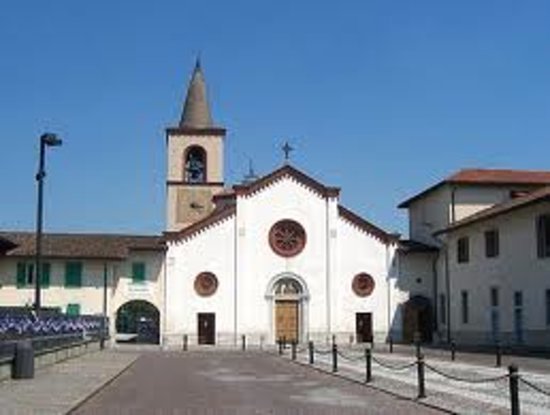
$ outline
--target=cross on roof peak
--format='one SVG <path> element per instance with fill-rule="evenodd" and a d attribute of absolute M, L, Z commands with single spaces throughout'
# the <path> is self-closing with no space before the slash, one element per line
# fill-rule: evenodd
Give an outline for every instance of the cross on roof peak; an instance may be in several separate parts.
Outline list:
<path fill-rule="evenodd" d="M 288 141 L 285 141 L 284 145 L 281 148 L 284 154 L 284 160 L 285 164 L 288 164 L 289 162 L 290 157 L 290 153 L 295 150 L 289 143 Z"/>

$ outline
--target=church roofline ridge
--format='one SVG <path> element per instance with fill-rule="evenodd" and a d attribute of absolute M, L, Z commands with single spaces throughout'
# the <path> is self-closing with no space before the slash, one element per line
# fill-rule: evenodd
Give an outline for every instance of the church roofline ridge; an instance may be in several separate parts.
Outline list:
<path fill-rule="evenodd" d="M 391 234 L 378 227 L 342 205 L 338 205 L 338 211 L 339 215 L 364 231 L 369 234 L 380 240 L 386 244 L 390 244 L 397 243 L 399 236 L 395 234 Z"/>
<path fill-rule="evenodd" d="M 232 186 L 236 197 L 237 196 L 249 196 L 265 188 L 271 184 L 285 177 L 289 176 L 313 190 L 322 197 L 327 198 L 334 198 L 339 196 L 340 191 L 340 187 L 334 187 L 326 186 L 314 179 L 310 176 L 294 167 L 289 164 L 286 164 L 281 167 L 251 183 L 245 185 L 241 184 Z"/>
<path fill-rule="evenodd" d="M 210 227 L 235 214 L 236 212 L 236 207 L 231 205 L 216 209 L 206 217 L 178 231 L 167 231 L 163 233 L 164 239 L 167 242 L 176 242 L 189 239 L 204 231 Z"/>

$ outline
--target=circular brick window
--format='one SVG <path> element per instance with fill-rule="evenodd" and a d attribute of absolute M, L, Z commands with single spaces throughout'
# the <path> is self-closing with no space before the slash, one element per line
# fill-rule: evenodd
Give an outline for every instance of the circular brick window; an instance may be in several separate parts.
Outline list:
<path fill-rule="evenodd" d="M 375 285 L 374 279 L 369 274 L 365 273 L 361 273 L 354 276 L 352 284 L 352 288 L 355 294 L 360 297 L 366 297 L 370 295 L 374 289 Z"/>
<path fill-rule="evenodd" d="M 216 277 L 213 273 L 209 272 L 202 272 L 195 278 L 194 287 L 198 295 L 205 297 L 212 295 L 216 292 L 218 285 L 218 281 Z"/>
<path fill-rule="evenodd" d="M 274 252 L 283 257 L 291 257 L 297 255 L 304 249 L 306 242 L 306 233 L 303 227 L 298 222 L 289 219 L 285 219 L 278 222 L 273 225 L 269 233 L 269 243 Z"/>

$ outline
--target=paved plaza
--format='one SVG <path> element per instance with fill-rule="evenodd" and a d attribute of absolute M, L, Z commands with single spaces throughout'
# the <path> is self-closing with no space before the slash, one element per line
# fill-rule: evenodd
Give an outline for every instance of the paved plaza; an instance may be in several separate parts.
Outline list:
<path fill-rule="evenodd" d="M 344 415 L 363 414 L 436 414 L 440 412 L 409 400 L 398 399 L 387 394 L 297 365 L 273 355 L 258 352 L 216 351 L 192 351 L 188 352 L 145 353 L 123 375 L 72 413 L 81 415 L 90 414 L 231 414 L 239 415 L 256 414 L 309 414 L 313 415 L 332 414 Z"/>

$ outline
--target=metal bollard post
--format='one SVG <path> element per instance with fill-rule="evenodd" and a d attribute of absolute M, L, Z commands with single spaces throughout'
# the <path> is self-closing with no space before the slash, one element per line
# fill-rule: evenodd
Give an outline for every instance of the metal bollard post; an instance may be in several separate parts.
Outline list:
<path fill-rule="evenodd" d="M 265 340 L 264 335 L 261 335 L 260 338 L 260 350 L 263 350 L 263 345 Z"/>
<path fill-rule="evenodd" d="M 366 376 L 365 383 L 370 383 L 372 379 L 372 353 L 370 348 L 365 348 L 366 371 Z"/>
<path fill-rule="evenodd" d="M 452 341 L 451 342 L 451 360 L 454 361 L 455 361 L 456 349 L 456 344 L 454 340 Z"/>
<path fill-rule="evenodd" d="M 314 345 L 313 341 L 309 341 L 308 345 L 309 351 L 309 364 L 313 365 L 314 363 Z"/>
<path fill-rule="evenodd" d="M 501 367 L 502 361 L 502 348 L 500 342 L 497 342 L 496 345 L 496 367 Z"/>
<path fill-rule="evenodd" d="M 296 340 L 293 340 L 291 344 L 291 358 L 294 362 L 296 360 L 297 344 Z"/>
<path fill-rule="evenodd" d="M 354 337 L 355 336 L 351 335 L 349 337 L 349 342 L 350 346 L 352 346 L 354 342 Z"/>
<path fill-rule="evenodd" d="M 389 353 L 393 353 L 393 340 L 391 336 L 389 338 Z"/>
<path fill-rule="evenodd" d="M 419 332 L 417 330 L 414 334 L 413 338 L 414 338 L 415 349 L 415 353 L 417 358 L 420 356 L 421 352 L 421 336 Z"/>
<path fill-rule="evenodd" d="M 338 371 L 338 366 L 337 357 L 338 349 L 336 344 L 333 344 L 332 349 L 332 372 L 334 372 L 334 373 Z"/>
<path fill-rule="evenodd" d="M 332 345 L 335 345 L 336 343 L 336 336 L 334 333 L 332 336 Z"/>
<path fill-rule="evenodd" d="M 418 357 L 417 362 L 418 385 L 418 398 L 424 398 L 426 397 L 425 390 L 425 368 L 424 357 L 421 353 Z"/>
<path fill-rule="evenodd" d="M 282 355 L 283 353 L 283 341 L 281 337 L 278 341 L 279 351 L 279 355 Z"/>
<path fill-rule="evenodd" d="M 241 337 L 242 349 L 242 351 L 245 351 L 246 349 L 246 335 L 243 334 Z"/>
<path fill-rule="evenodd" d="M 183 351 L 187 351 L 188 349 L 188 335 L 186 334 L 184 334 L 183 339 Z"/>
<path fill-rule="evenodd" d="M 509 373 L 509 383 L 511 406 L 511 415 L 520 415 L 519 389 L 519 378 L 518 369 L 516 365 L 511 365 L 508 367 Z"/>
<path fill-rule="evenodd" d="M 283 349 L 287 349 L 286 348 L 287 343 L 286 336 L 283 336 L 282 341 L 283 345 Z"/>

